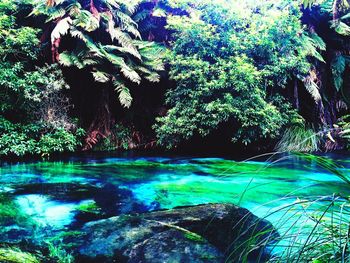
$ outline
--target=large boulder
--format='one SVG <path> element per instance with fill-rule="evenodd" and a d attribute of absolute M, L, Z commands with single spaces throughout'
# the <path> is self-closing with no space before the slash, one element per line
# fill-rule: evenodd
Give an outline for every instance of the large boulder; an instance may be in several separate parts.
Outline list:
<path fill-rule="evenodd" d="M 137 263 L 150 262 L 154 263 L 175 262 L 189 262 L 193 263 L 212 262 L 219 262 L 223 261 L 223 254 L 216 248 L 205 240 L 197 239 L 194 237 L 188 236 L 184 233 L 175 229 L 171 229 L 163 232 L 157 233 L 144 241 L 137 244 L 129 251 L 128 262 L 133 263 Z"/>
<path fill-rule="evenodd" d="M 278 235 L 270 223 L 255 216 L 247 210 L 231 204 L 208 204 L 190 207 L 182 207 L 170 210 L 158 211 L 140 214 L 124 215 L 88 223 L 81 229 L 83 233 L 80 246 L 75 253 L 78 262 L 127 262 L 131 263 L 184 262 L 222 262 L 225 258 L 238 263 L 240 254 L 246 246 L 254 247 L 253 257 L 257 255 L 261 256 L 265 250 L 266 245 L 274 240 Z"/>

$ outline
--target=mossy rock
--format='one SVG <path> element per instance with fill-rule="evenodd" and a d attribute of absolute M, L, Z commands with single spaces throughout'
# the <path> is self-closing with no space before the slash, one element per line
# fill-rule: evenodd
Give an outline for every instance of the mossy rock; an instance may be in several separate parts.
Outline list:
<path fill-rule="evenodd" d="M 259 219 L 247 210 L 231 204 L 208 204 L 199 206 L 183 207 L 174 209 L 138 214 L 124 215 L 88 223 L 81 229 L 84 234 L 80 247 L 75 252 L 77 262 L 127 262 L 141 262 L 145 263 L 164 262 L 222 262 L 229 254 L 232 259 L 231 252 L 251 237 L 256 237 L 256 244 L 269 237 L 272 242 L 278 235 L 272 225 L 267 221 Z M 173 261 L 164 260 L 167 256 Z M 257 246 L 262 251 L 266 248 Z"/>

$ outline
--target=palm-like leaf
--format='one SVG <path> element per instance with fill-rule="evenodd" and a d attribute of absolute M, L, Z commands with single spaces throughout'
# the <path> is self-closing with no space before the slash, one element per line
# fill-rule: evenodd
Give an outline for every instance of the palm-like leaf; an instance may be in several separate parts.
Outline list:
<path fill-rule="evenodd" d="M 53 59 L 57 61 L 64 66 L 90 69 L 93 76 L 96 81 L 105 83 L 112 80 L 119 94 L 119 99 L 122 105 L 126 107 L 130 107 L 132 101 L 129 89 L 127 87 L 129 82 L 140 84 L 143 78 L 154 83 L 160 79 L 158 72 L 164 69 L 162 59 L 163 50 L 155 44 L 142 41 L 137 24 L 132 18 L 138 7 L 140 0 L 99 0 L 91 1 L 87 7 L 83 0 L 50 0 L 46 2 L 39 0 L 34 0 L 32 15 L 45 15 L 47 22 L 55 24 L 54 30 L 51 33 L 51 42 L 53 55 Z M 75 50 L 58 53 L 61 39 L 65 34 L 76 40 L 77 45 Z M 101 34 L 108 34 L 110 38 L 110 43 L 106 44 L 106 41 L 98 38 Z"/>
<path fill-rule="evenodd" d="M 337 91 L 340 91 L 343 85 L 343 76 L 346 66 L 347 61 L 350 59 L 343 55 L 337 55 L 333 60 L 331 64 L 331 68 L 333 77 L 334 85 Z"/>

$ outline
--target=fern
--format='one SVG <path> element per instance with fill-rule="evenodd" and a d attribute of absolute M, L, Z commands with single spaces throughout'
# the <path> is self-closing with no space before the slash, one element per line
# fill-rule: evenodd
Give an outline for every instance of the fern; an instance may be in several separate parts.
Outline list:
<path fill-rule="evenodd" d="M 313 77 L 313 73 L 310 73 L 310 75 L 304 78 L 303 81 L 304 85 L 306 89 L 315 101 L 317 104 L 322 98 L 319 89 L 318 85 L 315 82 L 315 78 Z"/>
<path fill-rule="evenodd" d="M 66 17 L 58 22 L 53 30 L 51 34 L 51 39 L 52 45 L 54 41 L 61 38 L 64 35 L 68 34 L 68 30 L 69 30 L 72 23 L 72 19 L 70 17 Z"/>
<path fill-rule="evenodd" d="M 137 22 L 132 17 L 144 18 L 146 14 L 138 15 L 137 11 L 141 0 L 101 0 L 101 5 L 96 5 L 92 7 L 88 5 L 82 0 L 50 0 L 46 2 L 39 0 L 32 0 L 33 9 L 30 15 L 42 15 L 46 17 L 47 23 L 55 25 L 51 33 L 51 42 L 53 54 L 53 59 L 57 60 L 63 66 L 89 70 L 94 78 L 97 82 L 107 83 L 112 80 L 118 92 L 120 103 L 125 107 L 130 107 L 132 100 L 129 89 L 127 87 L 128 83 L 141 84 L 142 79 L 152 82 L 156 82 L 160 80 L 159 71 L 164 70 L 163 61 L 163 57 L 164 53 L 162 48 L 155 44 L 142 41 Z M 61 40 L 64 35 L 69 36 L 76 43 L 75 50 L 67 50 L 59 53 Z M 111 37 L 107 44 L 105 34 L 107 34 Z"/>
<path fill-rule="evenodd" d="M 69 67 L 74 66 L 74 64 L 73 55 L 68 53 L 69 52 L 64 52 L 60 54 L 60 64 L 64 66 Z"/>
<path fill-rule="evenodd" d="M 47 18 L 45 22 L 50 22 L 60 18 L 64 17 L 66 13 L 66 10 L 63 8 L 58 8 L 56 9 L 52 12 L 51 12 L 49 17 Z"/>
<path fill-rule="evenodd" d="M 314 46 L 318 49 L 322 51 L 325 51 L 326 49 L 326 44 L 320 36 L 317 35 L 319 34 L 314 33 L 310 33 L 310 36 L 309 36 Z"/>
<path fill-rule="evenodd" d="M 336 20 L 331 22 L 331 28 L 333 28 L 337 33 L 341 35 L 348 36 L 350 35 L 350 27 L 345 23 L 338 20 Z"/>
<path fill-rule="evenodd" d="M 137 84 L 140 84 L 141 82 L 141 78 L 139 74 L 134 70 L 125 64 L 120 70 L 124 76 L 125 77 L 133 82 Z"/>
<path fill-rule="evenodd" d="M 346 57 L 342 55 L 337 55 L 333 60 L 331 64 L 331 68 L 333 79 L 334 85 L 337 91 L 339 92 L 341 89 L 343 85 L 343 75 L 346 67 L 346 63 L 347 61 Z"/>
<path fill-rule="evenodd" d="M 92 32 L 98 29 L 99 25 L 99 20 L 95 17 L 89 11 L 83 10 L 77 15 L 75 15 L 74 24 L 75 27 L 80 27 L 84 29 L 84 30 L 88 32 Z"/>
<path fill-rule="evenodd" d="M 137 28 L 138 26 L 136 22 L 129 16 L 120 11 L 116 11 L 115 13 L 116 17 L 119 22 L 121 30 L 132 34 L 135 38 L 140 39 L 141 39 L 141 37 L 140 33 Z"/>
<path fill-rule="evenodd" d="M 126 107 L 124 108 L 129 108 L 131 105 L 133 99 L 132 98 L 130 94 L 130 90 L 124 85 L 125 84 L 119 81 L 114 81 L 113 84 L 115 88 L 115 89 L 119 94 L 119 100 L 122 106 Z"/>
<path fill-rule="evenodd" d="M 310 34 L 310 36 L 303 36 L 303 47 L 306 52 L 309 56 L 313 57 L 320 61 L 325 63 L 325 61 L 322 56 L 319 52 L 318 50 L 325 50 L 325 44 L 321 38 L 316 34 L 314 33 L 315 34 Z"/>
<path fill-rule="evenodd" d="M 100 71 L 95 71 L 97 72 L 92 72 L 93 76 L 95 80 L 95 81 L 99 82 L 104 83 L 108 82 L 110 80 L 110 76 L 104 72 Z"/>

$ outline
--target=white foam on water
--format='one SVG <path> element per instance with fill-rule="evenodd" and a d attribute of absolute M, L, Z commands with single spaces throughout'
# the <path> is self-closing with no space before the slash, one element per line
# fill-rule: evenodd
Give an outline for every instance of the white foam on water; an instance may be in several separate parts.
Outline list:
<path fill-rule="evenodd" d="M 19 196 L 15 199 L 21 209 L 21 211 L 28 215 L 33 220 L 41 226 L 44 227 L 49 226 L 53 228 L 59 229 L 69 224 L 73 221 L 74 217 L 74 211 L 78 204 L 72 203 L 63 203 L 51 200 L 46 196 L 34 194 Z"/>

